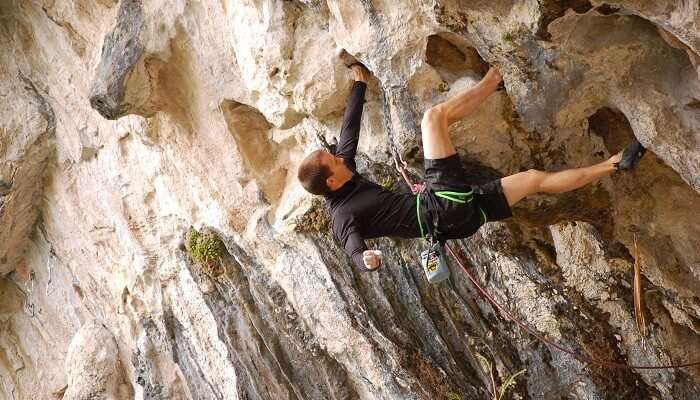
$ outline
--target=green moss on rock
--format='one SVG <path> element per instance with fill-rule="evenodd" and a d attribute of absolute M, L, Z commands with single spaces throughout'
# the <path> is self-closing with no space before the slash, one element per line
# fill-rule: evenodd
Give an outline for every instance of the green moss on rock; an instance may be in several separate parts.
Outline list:
<path fill-rule="evenodd" d="M 319 199 L 312 200 L 312 205 L 306 213 L 296 218 L 294 231 L 298 233 L 327 232 L 330 228 L 331 221 L 329 212 L 323 200 Z"/>
<path fill-rule="evenodd" d="M 185 245 L 190 258 L 201 267 L 204 272 L 214 277 L 221 275 L 224 270 L 222 263 L 222 259 L 226 252 L 225 246 L 216 234 L 210 232 L 202 233 L 193 228 L 187 234 Z"/>
<path fill-rule="evenodd" d="M 397 182 L 397 180 L 395 176 L 388 175 L 383 177 L 382 177 L 379 183 L 380 185 L 381 186 L 387 190 L 393 190 L 395 185 Z"/>

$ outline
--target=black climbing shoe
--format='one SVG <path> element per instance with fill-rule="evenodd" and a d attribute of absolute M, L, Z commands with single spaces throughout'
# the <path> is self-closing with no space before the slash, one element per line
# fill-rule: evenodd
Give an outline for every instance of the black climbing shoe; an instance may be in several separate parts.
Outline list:
<path fill-rule="evenodd" d="M 620 162 L 615 164 L 618 170 L 629 170 L 635 167 L 641 157 L 642 157 L 646 150 L 636 138 L 632 143 L 626 147 L 624 151 Z"/>
<path fill-rule="evenodd" d="M 368 70 L 362 63 L 358 61 L 359 62 L 354 62 L 349 65 L 347 65 L 347 68 L 351 68 L 354 65 L 359 65 Z"/>
<path fill-rule="evenodd" d="M 337 54 L 340 59 L 347 68 L 349 68 L 356 64 L 364 66 L 361 62 L 357 61 L 357 59 L 346 51 L 347 50 L 341 49 Z"/>

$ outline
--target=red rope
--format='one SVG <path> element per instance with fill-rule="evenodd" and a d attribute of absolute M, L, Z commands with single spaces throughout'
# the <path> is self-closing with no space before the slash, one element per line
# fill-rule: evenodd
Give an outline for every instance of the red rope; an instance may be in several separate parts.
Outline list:
<path fill-rule="evenodd" d="M 451 247 L 446 245 L 448 251 L 466 273 L 469 279 L 482 295 L 488 299 L 494 306 L 523 329 L 541 341 L 557 349 L 570 355 L 580 361 L 587 363 L 595 363 L 609 368 L 632 369 L 673 369 L 682 368 L 700 365 L 700 361 L 698 361 L 682 364 L 675 364 L 659 366 L 637 365 L 630 365 L 609 360 L 602 360 L 582 355 L 567 349 L 547 339 L 534 329 L 530 327 L 525 323 L 516 318 L 506 309 L 501 305 L 484 289 L 480 285 L 474 276 L 465 266 L 453 251 Z"/>

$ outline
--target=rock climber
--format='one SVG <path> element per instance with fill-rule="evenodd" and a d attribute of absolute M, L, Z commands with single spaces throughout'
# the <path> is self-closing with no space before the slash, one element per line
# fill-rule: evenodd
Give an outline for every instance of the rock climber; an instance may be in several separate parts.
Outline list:
<path fill-rule="evenodd" d="M 350 66 L 354 81 L 350 93 L 338 142 L 334 154 L 325 150 L 316 150 L 305 157 L 298 170 L 298 179 L 307 192 L 325 197 L 330 209 L 333 235 L 351 258 L 359 271 L 375 271 L 382 263 L 381 252 L 367 249 L 364 239 L 388 236 L 408 238 L 424 237 L 431 227 L 435 227 L 442 240 L 464 238 L 474 234 L 486 221 L 498 221 L 512 216 L 511 207 L 526 196 L 536 193 L 561 193 L 574 190 L 619 170 L 632 169 L 645 150 L 636 140 L 623 151 L 605 161 L 591 166 L 554 172 L 548 172 L 532 169 L 479 185 L 470 185 L 458 155 L 449 135 L 449 127 L 472 112 L 497 89 L 503 77 L 493 66 L 477 84 L 430 108 L 423 114 L 421 126 L 425 166 L 425 181 L 427 189 L 417 195 L 390 191 L 360 175 L 356 170 L 355 157 L 358 144 L 364 98 L 370 72 L 359 62 Z"/>

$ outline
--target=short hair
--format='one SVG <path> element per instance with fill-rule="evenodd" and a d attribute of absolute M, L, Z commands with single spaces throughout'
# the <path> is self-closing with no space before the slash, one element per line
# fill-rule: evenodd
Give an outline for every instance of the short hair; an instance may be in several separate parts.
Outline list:
<path fill-rule="evenodd" d="M 332 172 L 327 165 L 322 164 L 321 160 L 324 150 L 316 150 L 310 154 L 304 159 L 299 167 L 297 176 L 300 182 L 306 191 L 316 195 L 326 195 L 330 193 L 330 189 L 327 185 L 326 181 Z"/>

